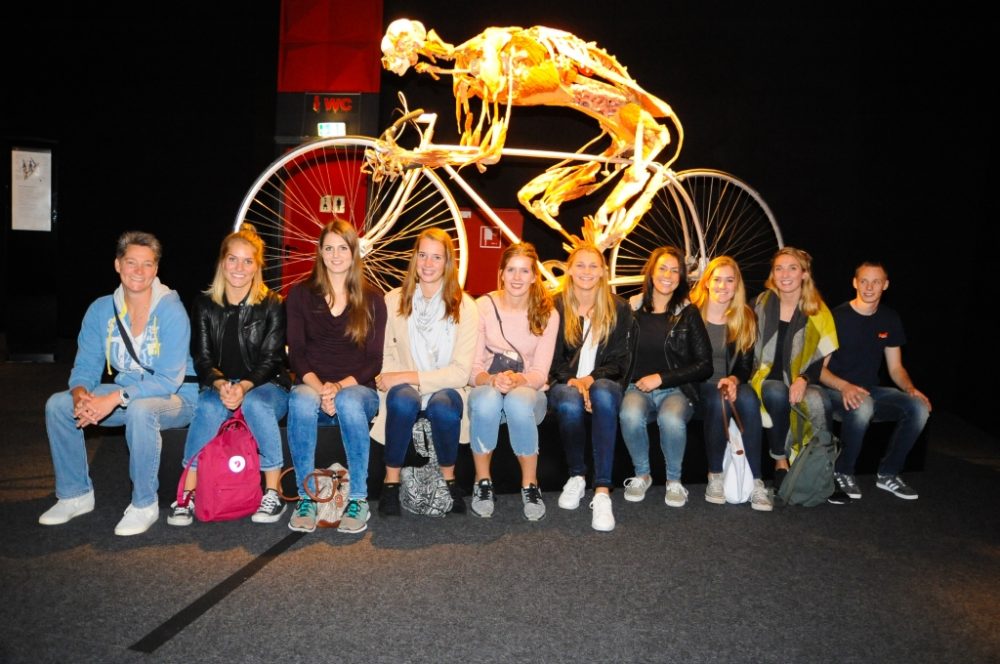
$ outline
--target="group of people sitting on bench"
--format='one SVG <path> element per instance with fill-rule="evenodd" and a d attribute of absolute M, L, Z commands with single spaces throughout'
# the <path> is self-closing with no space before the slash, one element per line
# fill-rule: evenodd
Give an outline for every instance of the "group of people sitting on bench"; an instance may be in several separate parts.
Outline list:
<path fill-rule="evenodd" d="M 318 426 L 339 426 L 351 482 L 339 532 L 363 533 L 369 520 L 368 474 L 371 439 L 384 444 L 385 473 L 378 503 L 380 518 L 400 516 L 400 478 L 417 418 L 428 419 L 437 460 L 454 502 L 452 512 L 491 518 L 497 505 L 490 465 L 503 421 L 520 468 L 521 508 L 527 521 L 540 521 L 547 514 L 538 479 L 538 426 L 546 416 L 556 418 L 569 474 L 556 504 L 567 511 L 579 508 L 591 481 L 591 526 L 609 532 L 616 526 L 611 496 L 615 444 L 620 431 L 634 469 L 623 490 L 625 501 L 642 502 L 651 487 L 649 424 L 655 420 L 666 466 L 665 505 L 681 509 L 690 497 L 681 477 L 689 420 L 702 418 L 708 466 L 705 501 L 724 505 L 723 460 L 727 442 L 723 411 L 737 411 L 754 484 L 749 503 L 754 510 L 770 512 L 793 453 L 811 442 L 801 433 L 828 430 L 838 418 L 842 448 L 835 465 L 836 502 L 862 498 L 854 468 L 870 421 L 896 421 L 874 485 L 902 499 L 917 499 L 917 492 L 900 477 L 908 453 L 924 428 L 932 406 L 902 364 L 903 327 L 897 313 L 880 303 L 889 278 L 881 263 L 863 262 L 854 273 L 855 297 L 830 311 L 813 281 L 811 255 L 788 245 L 775 253 L 764 290 L 750 303 L 738 264 L 729 256 L 714 257 L 690 288 L 684 252 L 670 245 L 654 249 L 643 267 L 641 292 L 627 301 L 612 291 L 603 252 L 582 242 L 569 253 L 561 287 L 553 293 L 543 283 L 536 249 L 527 241 L 507 246 L 500 259 L 498 289 L 474 300 L 459 284 L 454 246 L 447 232 L 433 227 L 418 235 L 402 285 L 384 294 L 365 279 L 357 230 L 349 221 L 333 220 L 319 233 L 312 273 L 282 297 L 263 282 L 264 243 L 249 224 L 223 239 L 213 281 L 187 312 L 177 292 L 159 282 L 160 242 L 151 233 L 131 231 L 119 236 L 114 264 L 121 285 L 89 306 L 81 327 L 68 390 L 53 395 L 46 404 L 46 426 L 54 466 L 57 503 L 38 518 L 41 525 L 60 525 L 95 509 L 84 431 L 89 426 L 124 426 L 133 493 L 115 534 L 137 536 L 159 520 L 158 479 L 162 429 L 188 427 L 184 455 L 187 466 L 237 408 L 257 441 L 265 490 L 253 522 L 277 523 L 287 510 L 279 484 L 284 461 L 279 423 L 284 419 L 298 493 L 287 526 L 306 533 L 317 527 L 317 504 L 302 482 L 314 470 Z M 166 519 L 171 526 L 191 525 L 199 480 L 193 467 Z M 458 486 L 454 469 L 462 443 L 469 443 L 476 476 L 471 487 Z M 770 486 L 761 477 L 764 437 L 775 468 Z M 894 386 L 879 384 L 883 364 Z"/>

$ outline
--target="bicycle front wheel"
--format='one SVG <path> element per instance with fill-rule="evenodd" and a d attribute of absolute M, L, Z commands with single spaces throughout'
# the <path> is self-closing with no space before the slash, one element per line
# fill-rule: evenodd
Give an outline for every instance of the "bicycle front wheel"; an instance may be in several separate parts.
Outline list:
<path fill-rule="evenodd" d="M 721 171 L 709 169 L 692 169 L 679 172 L 677 177 L 694 205 L 704 235 L 706 256 L 709 260 L 720 255 L 727 255 L 735 259 L 740 268 L 749 297 L 761 291 L 770 271 L 770 262 L 775 252 L 783 246 L 782 235 L 772 211 L 757 191 L 735 176 Z"/>
<path fill-rule="evenodd" d="M 315 258 L 319 231 L 330 221 L 339 218 L 352 222 L 359 232 L 364 269 L 370 281 L 385 292 L 401 284 L 416 238 L 424 230 L 431 227 L 441 228 L 453 238 L 460 283 L 464 284 L 468 261 L 468 250 L 464 224 L 454 197 L 434 171 L 417 167 L 397 177 L 375 179 L 365 169 L 366 151 L 376 149 L 376 140 L 364 137 L 338 137 L 321 139 L 298 146 L 277 159 L 259 176 L 244 198 L 236 218 L 235 229 L 245 222 L 253 224 L 267 245 L 265 279 L 269 287 L 282 293 L 309 275 Z"/>
<path fill-rule="evenodd" d="M 616 293 L 624 297 L 629 297 L 641 290 L 641 271 L 652 251 L 661 246 L 674 246 L 684 252 L 689 280 L 696 278 L 705 263 L 705 246 L 696 210 L 687 192 L 673 173 L 667 173 L 664 183 L 657 191 L 649 207 L 636 226 L 613 247 L 610 259 L 611 283 Z"/>

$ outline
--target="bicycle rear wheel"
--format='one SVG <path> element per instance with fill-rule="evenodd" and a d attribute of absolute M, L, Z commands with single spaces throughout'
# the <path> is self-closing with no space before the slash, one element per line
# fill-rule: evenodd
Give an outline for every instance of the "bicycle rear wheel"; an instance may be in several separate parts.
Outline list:
<path fill-rule="evenodd" d="M 687 192 L 674 174 L 668 173 L 663 185 L 656 193 L 647 212 L 643 215 L 638 224 L 614 246 L 610 257 L 611 283 L 616 293 L 626 298 L 640 291 L 642 269 L 653 250 L 659 247 L 669 245 L 680 249 L 685 253 L 689 279 L 696 278 L 705 262 L 705 246 L 697 213 Z"/>
<path fill-rule="evenodd" d="M 318 235 L 323 226 L 337 217 L 351 221 L 358 230 L 361 240 L 361 252 L 366 273 L 373 284 L 386 291 L 399 285 L 405 274 L 416 237 L 425 229 L 435 227 L 445 230 L 455 242 L 460 282 L 464 284 L 468 260 L 468 250 L 464 224 L 454 197 L 433 170 L 415 168 L 396 178 L 376 180 L 364 170 L 366 150 L 375 149 L 376 140 L 364 137 L 336 137 L 316 140 L 294 148 L 273 162 L 257 179 L 244 198 L 236 218 L 234 229 L 244 222 L 253 224 L 267 244 L 265 281 L 270 288 L 286 294 L 289 287 L 308 277 L 315 259 Z"/>
<path fill-rule="evenodd" d="M 770 271 L 770 262 L 775 252 L 783 246 L 783 239 L 774 215 L 759 193 L 737 177 L 721 171 L 710 169 L 690 169 L 678 173 L 677 178 L 685 189 L 696 210 L 705 241 L 705 253 L 708 260 L 721 255 L 729 255 L 739 264 L 749 298 L 761 291 Z"/>

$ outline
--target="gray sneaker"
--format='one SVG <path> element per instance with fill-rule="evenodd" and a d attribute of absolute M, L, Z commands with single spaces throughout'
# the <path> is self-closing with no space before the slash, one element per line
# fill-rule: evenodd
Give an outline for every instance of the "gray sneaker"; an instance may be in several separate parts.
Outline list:
<path fill-rule="evenodd" d="M 624 495 L 625 500 L 632 502 L 639 502 L 643 500 L 647 491 L 653 483 L 651 477 L 644 478 L 640 476 L 627 478 L 624 483 L 625 490 Z"/>
<path fill-rule="evenodd" d="M 835 482 L 838 488 L 852 499 L 855 500 L 861 499 L 862 495 L 859 487 L 854 476 L 835 472 L 834 475 Z"/>
<path fill-rule="evenodd" d="M 546 509 L 544 503 L 541 498 L 541 494 L 540 490 L 536 484 L 531 484 L 527 487 L 522 487 L 521 492 L 523 507 L 523 513 L 525 518 L 530 521 L 539 521 L 545 517 Z"/>
<path fill-rule="evenodd" d="M 317 519 L 317 510 L 316 503 L 309 499 L 300 499 L 295 510 L 290 519 L 288 525 L 291 530 L 301 532 L 312 532 L 316 529 Z"/>
<path fill-rule="evenodd" d="M 918 493 L 904 482 L 898 475 L 877 475 L 876 487 L 888 491 L 898 497 L 907 500 L 916 500 L 918 497 Z"/>
<path fill-rule="evenodd" d="M 489 518 L 493 516 L 495 505 L 495 497 L 491 479 L 481 479 L 473 488 L 473 492 L 471 504 L 471 511 L 477 516 L 484 518 Z"/>
<path fill-rule="evenodd" d="M 683 486 L 679 480 L 669 480 L 667 484 L 665 496 L 665 505 L 673 507 L 683 507 L 687 502 L 688 494 L 688 490 Z"/>
<path fill-rule="evenodd" d="M 705 500 L 710 503 L 722 505 L 726 503 L 725 492 L 723 481 L 723 475 L 720 473 L 708 473 L 708 482 L 705 493 Z"/>
<path fill-rule="evenodd" d="M 759 479 L 754 479 L 754 487 L 751 493 L 750 502 L 752 509 L 759 511 L 764 511 L 769 512 L 773 510 L 773 498 L 765 485 L 763 480 Z"/>
<path fill-rule="evenodd" d="M 367 499 L 350 499 L 343 514 L 338 528 L 338 532 L 347 533 L 360 533 L 367 529 L 367 522 L 371 516 Z"/>

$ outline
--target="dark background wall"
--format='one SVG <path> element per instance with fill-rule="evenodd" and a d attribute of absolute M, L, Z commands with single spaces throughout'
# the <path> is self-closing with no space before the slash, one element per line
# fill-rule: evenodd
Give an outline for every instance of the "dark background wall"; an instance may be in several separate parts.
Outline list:
<path fill-rule="evenodd" d="M 938 405 L 986 425 L 988 369 L 971 366 L 970 350 L 978 355 L 995 342 L 990 326 L 971 322 L 987 317 L 994 284 L 996 136 L 991 103 L 995 82 L 990 45 L 997 43 L 997 23 L 949 6 L 949 16 L 905 12 L 879 18 L 866 6 L 842 5 L 817 10 L 807 3 L 685 2 L 637 3 L 539 2 L 469 3 L 385 0 L 384 19 L 417 18 L 455 44 L 491 25 L 550 25 L 595 41 L 618 58 L 641 85 L 670 103 L 685 126 L 686 142 L 675 168 L 710 167 L 733 172 L 756 187 L 774 210 L 787 241 L 814 254 L 816 280 L 831 306 L 851 297 L 850 277 L 855 263 L 870 257 L 886 262 L 893 283 L 886 302 L 902 312 L 910 340 L 903 355 L 917 382 Z M 0 135 L 11 144 L 34 138 L 55 142 L 58 167 L 57 247 L 12 252 L 5 232 L 0 299 L 26 281 L 52 280 L 58 296 L 58 335 L 73 338 L 88 301 L 114 287 L 113 242 L 127 228 L 151 229 L 166 245 L 160 277 L 188 300 L 209 281 L 215 252 L 253 178 L 276 155 L 273 136 L 279 0 L 211 3 L 175 3 L 141 11 L 40 2 L 32 8 L 0 9 L 0 49 L 4 64 Z M 508 142 L 574 149 L 597 133 L 594 123 L 567 110 L 518 108 Z M 410 74 L 403 78 L 384 73 L 380 125 L 386 124 L 402 89 L 412 104 L 439 110 L 448 127 L 453 105 L 449 84 Z M 514 164 L 492 167 L 480 183 L 498 207 L 517 207 L 513 194 L 531 173 Z M 549 257 L 559 257 L 558 241 L 550 231 L 528 222 L 525 234 Z M 561 217 L 570 228 L 583 209 L 567 206 Z"/>

